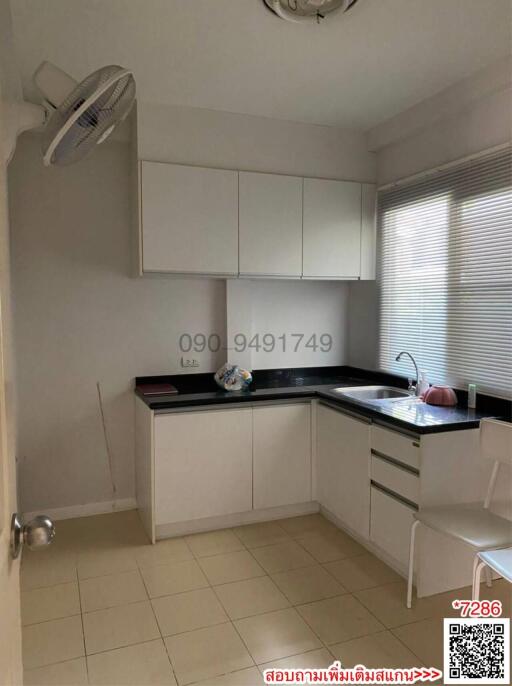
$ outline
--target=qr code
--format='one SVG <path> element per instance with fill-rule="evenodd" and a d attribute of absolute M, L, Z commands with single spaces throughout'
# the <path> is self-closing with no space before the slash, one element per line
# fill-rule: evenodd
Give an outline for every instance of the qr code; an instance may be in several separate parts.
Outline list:
<path fill-rule="evenodd" d="M 444 618 L 444 680 L 446 684 L 510 684 L 510 620 L 505 618 L 471 618 L 451 619 Z"/>

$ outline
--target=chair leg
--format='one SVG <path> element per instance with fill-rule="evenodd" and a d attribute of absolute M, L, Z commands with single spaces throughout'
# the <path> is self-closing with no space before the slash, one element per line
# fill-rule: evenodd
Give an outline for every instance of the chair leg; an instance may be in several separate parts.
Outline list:
<path fill-rule="evenodd" d="M 479 561 L 477 556 L 475 560 L 474 573 L 473 586 L 472 599 L 478 601 L 480 595 L 481 573 L 483 568 L 489 569 L 484 562 Z"/>
<path fill-rule="evenodd" d="M 416 519 L 411 526 L 410 537 L 409 564 L 408 576 L 407 599 L 407 608 L 411 609 L 412 603 L 412 595 L 413 581 L 414 563 L 415 541 L 415 535 L 417 526 L 421 523 Z"/>
<path fill-rule="evenodd" d="M 492 573 L 491 569 L 487 566 L 485 568 L 485 573 L 486 583 L 487 587 L 491 588 L 492 586 Z"/>

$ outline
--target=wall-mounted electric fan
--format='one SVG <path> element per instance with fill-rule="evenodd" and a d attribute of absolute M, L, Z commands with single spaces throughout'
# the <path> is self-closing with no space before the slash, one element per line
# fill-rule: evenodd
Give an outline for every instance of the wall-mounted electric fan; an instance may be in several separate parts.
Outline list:
<path fill-rule="evenodd" d="M 264 0 L 266 5 L 281 18 L 289 21 L 298 22 L 312 20 L 318 23 L 328 15 L 337 11 L 347 12 L 358 0 Z"/>
<path fill-rule="evenodd" d="M 134 102 L 136 93 L 135 82 L 132 72 L 116 65 L 102 67 L 78 83 L 64 71 L 49 62 L 43 62 L 34 74 L 34 82 L 43 96 L 44 116 L 45 123 L 42 135 L 42 147 L 44 165 L 66 165 L 80 160 L 106 139 L 112 132 L 127 116 Z"/>

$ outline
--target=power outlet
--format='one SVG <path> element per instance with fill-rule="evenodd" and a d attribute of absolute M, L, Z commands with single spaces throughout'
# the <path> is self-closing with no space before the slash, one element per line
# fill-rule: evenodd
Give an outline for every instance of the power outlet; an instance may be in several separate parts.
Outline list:
<path fill-rule="evenodd" d="M 183 357 L 181 357 L 181 361 L 180 363 L 182 368 L 199 368 L 200 364 L 198 360 L 193 358 L 192 359 Z"/>

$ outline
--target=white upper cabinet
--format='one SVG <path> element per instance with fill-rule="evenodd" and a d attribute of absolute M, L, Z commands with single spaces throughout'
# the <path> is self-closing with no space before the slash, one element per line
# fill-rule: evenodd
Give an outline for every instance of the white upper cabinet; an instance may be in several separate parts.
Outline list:
<path fill-rule="evenodd" d="M 304 179 L 303 269 L 303 277 L 332 279 L 359 278 L 361 273 L 361 183 L 315 179 Z"/>
<path fill-rule="evenodd" d="M 362 193 L 361 240 L 361 272 L 360 276 L 361 280 L 374 280 L 376 277 L 376 186 L 373 184 L 362 184 Z"/>
<path fill-rule="evenodd" d="M 302 178 L 258 173 L 239 172 L 239 209 L 240 273 L 246 275 L 261 275 L 291 277 L 300 277 L 302 273 Z"/>
<path fill-rule="evenodd" d="M 141 272 L 163 272 L 220 275 L 236 275 L 238 270 L 238 173 L 230 171 L 141 161 Z"/>

